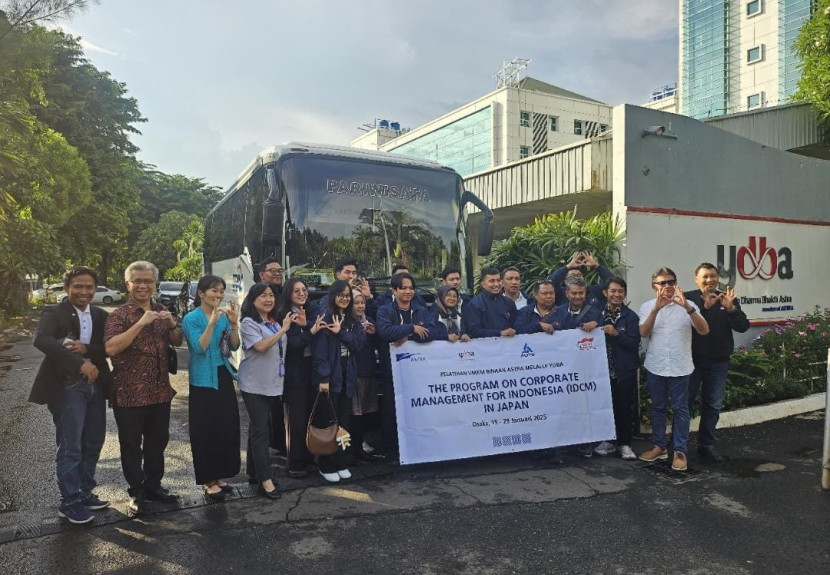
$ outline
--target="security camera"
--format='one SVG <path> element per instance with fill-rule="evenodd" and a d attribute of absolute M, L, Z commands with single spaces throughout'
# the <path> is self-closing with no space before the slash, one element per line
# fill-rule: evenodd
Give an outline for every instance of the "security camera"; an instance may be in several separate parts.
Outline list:
<path fill-rule="evenodd" d="M 642 137 L 644 138 L 651 135 L 658 136 L 662 136 L 666 131 L 665 126 L 659 125 L 650 126 L 642 131 Z"/>

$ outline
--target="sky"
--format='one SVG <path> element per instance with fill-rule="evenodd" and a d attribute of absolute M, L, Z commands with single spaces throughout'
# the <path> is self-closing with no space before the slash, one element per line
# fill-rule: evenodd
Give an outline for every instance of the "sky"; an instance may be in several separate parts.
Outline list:
<path fill-rule="evenodd" d="M 80 38 L 89 61 L 125 85 L 148 121 L 138 127 L 142 134 L 133 140 L 142 149 L 138 157 L 163 171 L 203 178 L 208 184 L 227 188 L 262 149 L 288 141 L 346 144 L 361 133 L 356 127 L 382 117 L 413 129 L 495 89 L 494 73 L 511 58 L 532 58 L 526 75 L 613 105 L 646 103 L 653 89 L 677 81 L 678 7 L 677 0 L 347 0 L 239 0 L 235 2 L 207 0 L 104 0 L 60 26 Z"/>

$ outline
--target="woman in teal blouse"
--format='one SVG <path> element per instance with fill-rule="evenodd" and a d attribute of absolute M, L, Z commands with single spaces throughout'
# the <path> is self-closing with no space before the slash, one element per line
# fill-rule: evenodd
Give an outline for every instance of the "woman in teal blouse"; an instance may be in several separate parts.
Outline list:
<path fill-rule="evenodd" d="M 234 384 L 235 371 L 229 360 L 232 351 L 239 348 L 239 315 L 235 303 L 231 302 L 228 310 L 220 309 L 224 297 L 225 283 L 221 277 L 209 275 L 199 279 L 195 301 L 196 308 L 185 316 L 182 322 L 182 330 L 189 348 L 189 428 L 196 482 L 204 487 L 205 495 L 220 502 L 232 488 L 221 480 L 236 476 L 241 467 L 240 448 L 240 421 Z"/>

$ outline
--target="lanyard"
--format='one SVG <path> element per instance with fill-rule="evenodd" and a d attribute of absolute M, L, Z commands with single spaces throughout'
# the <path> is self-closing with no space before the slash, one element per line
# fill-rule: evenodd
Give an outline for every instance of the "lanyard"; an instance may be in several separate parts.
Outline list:
<path fill-rule="evenodd" d="M 283 346 L 282 337 L 277 340 L 279 352 L 280 360 L 280 364 L 283 365 L 283 357 L 284 353 Z M 265 322 L 265 327 L 275 335 L 279 332 L 275 325 L 269 322 Z"/>

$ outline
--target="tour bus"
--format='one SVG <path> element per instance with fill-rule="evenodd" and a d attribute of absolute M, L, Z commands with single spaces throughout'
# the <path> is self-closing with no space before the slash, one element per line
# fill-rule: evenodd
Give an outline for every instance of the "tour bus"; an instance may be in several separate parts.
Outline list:
<path fill-rule="evenodd" d="M 284 281 L 294 275 L 302 276 L 313 297 L 324 293 L 334 280 L 333 267 L 338 260 L 351 257 L 358 261 L 360 274 L 374 284 L 376 293 L 386 291 L 393 264 L 404 262 L 421 287 L 433 293 L 442 269 L 450 265 L 461 269 L 463 291 L 473 291 L 473 259 L 467 240 L 466 204 L 470 203 L 482 210 L 477 249 L 479 256 L 489 254 L 493 236 L 493 214 L 475 194 L 465 191 L 458 173 L 437 163 L 398 155 L 338 146 L 289 143 L 264 150 L 254 159 L 206 218 L 203 254 L 205 272 L 225 278 L 228 296 L 241 302 L 251 285 L 257 282 L 254 265 L 267 256 L 277 257 L 286 271 Z"/>

